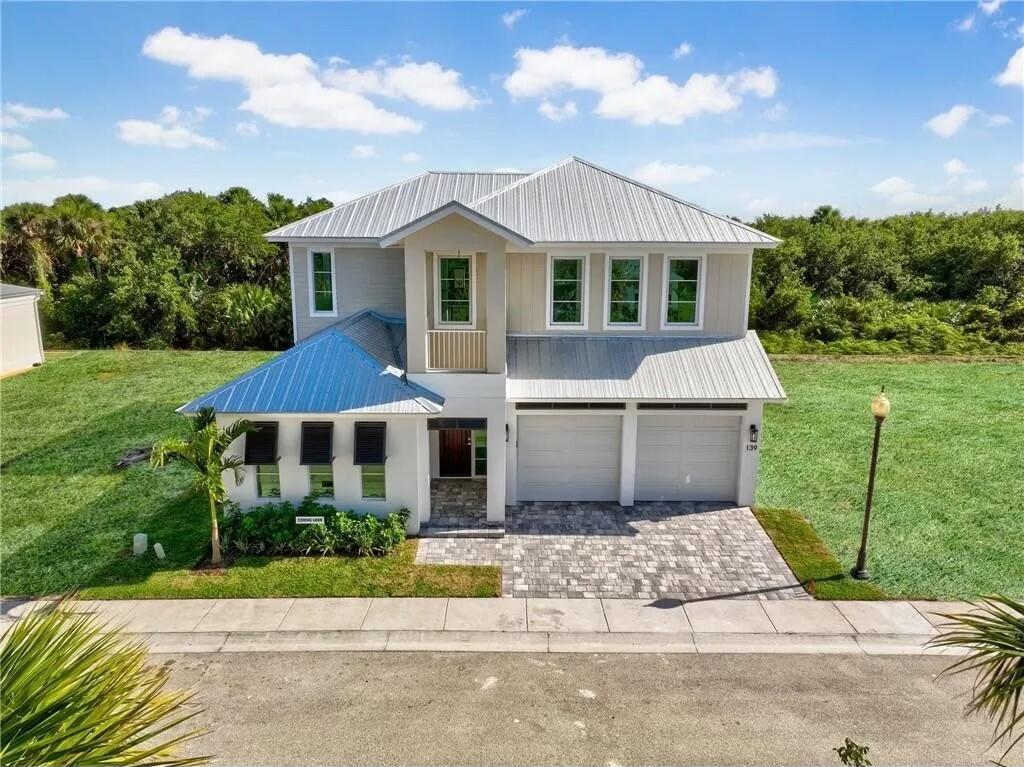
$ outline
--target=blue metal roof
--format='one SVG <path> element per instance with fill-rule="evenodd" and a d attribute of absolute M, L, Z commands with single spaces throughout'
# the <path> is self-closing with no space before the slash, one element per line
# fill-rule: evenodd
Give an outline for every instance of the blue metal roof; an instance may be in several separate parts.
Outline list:
<path fill-rule="evenodd" d="M 213 407 L 217 412 L 240 414 L 342 414 L 435 414 L 441 412 L 444 398 L 404 378 L 403 371 L 389 362 L 403 357 L 397 338 L 404 342 L 404 323 L 369 312 L 361 312 L 306 339 L 260 366 L 211 392 L 197 398 L 177 410 L 183 413 L 193 413 L 204 407 Z M 352 335 L 358 334 L 372 341 L 373 353 L 359 344 Z"/>

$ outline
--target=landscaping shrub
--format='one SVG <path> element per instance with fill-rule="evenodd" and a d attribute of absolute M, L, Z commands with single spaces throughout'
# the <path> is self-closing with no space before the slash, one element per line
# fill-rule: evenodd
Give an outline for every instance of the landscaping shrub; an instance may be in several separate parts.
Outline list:
<path fill-rule="evenodd" d="M 242 512 L 237 505 L 229 505 L 225 510 L 221 528 L 222 545 L 225 551 L 246 554 L 310 556 L 348 555 L 353 556 L 382 556 L 390 552 L 406 539 L 405 527 L 409 514 L 407 509 L 389 514 L 383 519 L 371 514 L 358 514 L 351 510 L 339 511 L 332 506 L 320 503 L 313 497 L 307 497 L 299 506 L 286 502 L 266 504 Z M 300 525 L 295 523 L 295 516 L 323 516 L 324 524 Z"/>

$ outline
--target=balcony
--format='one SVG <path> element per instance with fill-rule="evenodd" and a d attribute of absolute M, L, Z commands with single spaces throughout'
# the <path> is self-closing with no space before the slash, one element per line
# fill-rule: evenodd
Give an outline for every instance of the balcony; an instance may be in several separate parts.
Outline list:
<path fill-rule="evenodd" d="M 443 329 L 443 330 L 429 330 L 426 334 L 426 353 L 427 369 L 431 371 L 474 372 L 486 372 L 486 330 Z"/>

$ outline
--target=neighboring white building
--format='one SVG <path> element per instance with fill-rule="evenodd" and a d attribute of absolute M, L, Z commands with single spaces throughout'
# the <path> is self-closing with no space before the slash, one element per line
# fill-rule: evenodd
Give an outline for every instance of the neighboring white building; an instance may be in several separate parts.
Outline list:
<path fill-rule="evenodd" d="M 0 283 L 0 376 L 24 370 L 42 364 L 44 356 L 38 306 L 40 291 L 34 288 Z"/>
<path fill-rule="evenodd" d="M 755 498 L 762 406 L 786 397 L 756 334 L 747 329 L 753 250 L 778 245 L 774 237 L 573 157 L 535 174 L 428 172 L 268 233 L 268 240 L 288 243 L 295 346 L 259 368 L 180 408 L 185 413 L 212 405 L 226 422 L 244 416 L 265 426 L 239 447 L 251 468 L 241 487 L 228 482 L 232 498 L 247 506 L 276 496 L 298 501 L 311 492 L 327 491 L 339 508 L 379 511 L 410 508 L 410 533 L 431 519 L 430 479 L 450 476 L 487 483 L 486 519 L 503 521 L 506 505 L 529 501 L 604 501 L 629 506 L 641 501 L 710 500 L 750 505 Z"/>

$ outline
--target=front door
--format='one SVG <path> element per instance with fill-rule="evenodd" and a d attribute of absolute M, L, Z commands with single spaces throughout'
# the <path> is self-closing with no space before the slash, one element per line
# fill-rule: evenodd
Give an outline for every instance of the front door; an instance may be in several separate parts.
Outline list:
<path fill-rule="evenodd" d="M 441 477 L 471 477 L 472 439 L 472 432 L 468 429 L 441 429 L 439 433 L 439 472 Z"/>

